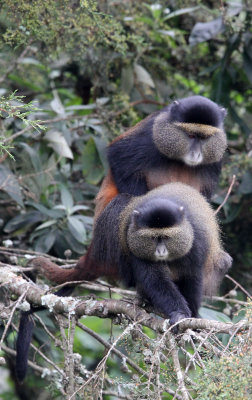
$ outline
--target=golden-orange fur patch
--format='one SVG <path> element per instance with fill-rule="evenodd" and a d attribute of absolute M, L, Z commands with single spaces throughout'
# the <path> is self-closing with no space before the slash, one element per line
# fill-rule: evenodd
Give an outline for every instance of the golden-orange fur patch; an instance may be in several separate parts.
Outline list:
<path fill-rule="evenodd" d="M 195 134 L 204 138 L 206 138 L 214 135 L 222 131 L 221 129 L 210 125 L 200 124 L 190 123 L 176 122 L 173 124 L 187 133 L 190 134 Z"/>
<path fill-rule="evenodd" d="M 175 165 L 168 169 L 162 168 L 158 168 L 147 171 L 145 175 L 149 191 L 162 185 L 169 183 L 176 182 L 180 182 L 186 184 L 193 187 L 200 192 L 202 189 L 202 182 L 200 174 L 195 170 L 191 168 L 184 165 Z"/>
<path fill-rule="evenodd" d="M 96 221 L 99 216 L 105 208 L 110 201 L 115 197 L 117 196 L 118 192 L 118 190 L 115 184 L 110 170 L 107 175 L 104 179 L 95 201 L 96 203 L 94 219 Z"/>

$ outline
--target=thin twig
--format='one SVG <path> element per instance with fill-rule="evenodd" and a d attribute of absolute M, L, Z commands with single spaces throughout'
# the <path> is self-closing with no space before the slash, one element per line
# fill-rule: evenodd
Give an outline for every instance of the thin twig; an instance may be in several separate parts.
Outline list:
<path fill-rule="evenodd" d="M 226 274 L 225 277 L 226 277 L 238 286 L 246 295 L 250 300 L 252 300 L 252 296 L 248 293 L 246 289 L 233 278 L 230 275 Z"/>
<path fill-rule="evenodd" d="M 4 330 L 3 334 L 1 338 L 0 345 L 0 351 L 2 346 L 2 345 L 7 332 L 11 324 L 13 316 L 16 310 L 23 300 L 27 292 L 26 290 L 19 298 L 15 305 L 14 306 L 12 310 L 9 318 Z"/>
<path fill-rule="evenodd" d="M 70 260 L 55 257 L 50 255 L 34 251 L 30 250 L 20 249 L 12 248 L 8 248 L 1 246 L 0 247 L 0 252 L 4 254 L 8 254 L 9 253 L 13 254 L 13 253 L 18 256 L 25 255 L 31 255 L 44 257 L 48 258 L 53 261 L 60 263 L 72 264 L 74 263 L 76 264 L 78 260 L 74 259 L 68 259 Z"/>
<path fill-rule="evenodd" d="M 178 350 L 177 350 L 175 341 L 173 336 L 169 332 L 168 339 L 170 343 L 170 348 L 174 366 L 177 377 L 179 389 L 183 400 L 189 400 L 189 395 L 185 385 L 183 373 L 181 369 L 181 368 L 178 355 Z"/>
<path fill-rule="evenodd" d="M 119 351 L 116 347 L 113 347 L 111 351 L 121 359 L 127 360 L 126 361 L 127 365 L 128 364 L 136 371 L 141 375 L 148 377 L 147 373 L 134 362 L 124 354 Z M 80 322 L 77 322 L 77 326 L 90 335 L 103 345 L 106 348 L 110 350 L 111 348 L 111 344 L 110 344 L 106 341 L 99 335 L 95 332 L 90 329 Z"/>
<path fill-rule="evenodd" d="M 216 296 L 204 296 L 204 300 L 205 299 L 212 301 L 220 301 L 225 303 L 229 303 L 238 304 L 243 306 L 247 306 L 247 302 L 231 298 L 228 298 Z"/>
<path fill-rule="evenodd" d="M 214 214 L 217 215 L 218 213 L 227 201 L 230 195 L 234 184 L 236 179 L 236 175 L 233 175 L 232 180 L 227 193 L 223 201 L 220 205 L 215 211 Z"/>

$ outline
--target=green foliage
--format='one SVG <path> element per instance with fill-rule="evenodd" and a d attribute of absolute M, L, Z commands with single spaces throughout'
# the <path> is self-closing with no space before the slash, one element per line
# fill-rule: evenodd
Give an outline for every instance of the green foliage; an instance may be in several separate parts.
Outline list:
<path fill-rule="evenodd" d="M 252 361 L 250 352 L 246 354 L 241 353 L 224 357 L 218 362 L 215 360 L 211 360 L 207 363 L 205 372 L 201 379 L 198 380 L 199 387 L 197 400 L 202 400 L 226 399 L 249 400 L 251 397 L 251 388 L 252 382 L 250 370 Z"/>
<path fill-rule="evenodd" d="M 38 131 L 45 129 L 40 123 L 42 121 L 29 119 L 29 115 L 30 116 L 38 110 L 38 108 L 32 102 L 24 103 L 23 98 L 26 96 L 20 96 L 16 95 L 16 91 L 5 98 L 4 96 L 0 97 L 0 117 L 3 119 L 13 118 L 17 118 L 21 120 L 27 128 L 28 127 L 33 128 Z M 5 143 L 4 136 L 0 135 L 0 154 L 6 152 L 12 159 L 13 157 L 9 151 L 11 146 Z M 2 134 L 2 130 L 0 124 L 0 134 Z"/>
<path fill-rule="evenodd" d="M 34 244 L 34 249 L 39 252 L 46 253 L 53 250 L 60 255 L 67 249 L 71 249 L 74 253 L 83 254 L 85 250 L 85 246 L 88 242 L 92 225 L 92 218 L 84 215 L 74 215 L 80 211 L 87 211 L 89 207 L 82 205 L 74 205 L 73 198 L 71 194 L 66 187 L 62 185 L 60 189 L 61 197 L 61 204 L 55 205 L 50 209 L 41 204 L 36 203 L 31 201 L 26 203 L 27 209 L 32 208 L 36 211 L 28 211 L 24 214 L 20 214 L 8 221 L 4 228 L 4 232 L 9 233 L 14 237 L 29 230 L 33 230 L 29 237 L 30 242 Z"/>
<path fill-rule="evenodd" d="M 10 25 L 6 30 L 2 38 L 2 43 L 6 43 L 12 45 L 22 45 L 33 42 L 39 41 L 41 50 L 47 52 L 58 54 L 64 51 L 68 51 L 76 58 L 87 49 L 88 46 L 113 46 L 117 51 L 124 52 L 126 48 L 126 37 L 120 24 L 112 18 L 112 16 L 98 10 L 97 4 L 94 0 L 82 1 L 72 1 L 66 0 L 60 1 L 48 0 L 45 2 L 37 1 L 30 3 L 24 0 L 19 1 L 13 0 L 7 0 L 3 5 L 2 13 L 6 16 Z"/>
<path fill-rule="evenodd" d="M 197 380 L 197 400 L 208 400 L 223 399 L 227 400 L 231 399 L 244 400 L 249 400 L 251 397 L 251 392 L 252 382 L 251 369 L 252 355 L 251 353 L 252 339 L 250 335 L 245 333 L 240 335 L 235 339 L 234 339 L 228 355 L 223 355 L 220 359 L 209 357 L 206 358 L 204 371 L 201 372 Z M 248 321 L 251 321 L 251 310 L 247 312 Z"/>

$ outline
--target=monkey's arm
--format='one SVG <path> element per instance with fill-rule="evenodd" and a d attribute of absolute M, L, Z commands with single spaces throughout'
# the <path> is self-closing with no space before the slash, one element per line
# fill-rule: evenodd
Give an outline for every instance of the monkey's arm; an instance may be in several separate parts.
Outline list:
<path fill-rule="evenodd" d="M 162 312 L 170 319 L 170 324 L 172 325 L 182 319 L 191 317 L 191 312 L 185 299 L 181 294 L 176 286 L 156 265 L 154 266 L 142 260 L 135 258 L 134 257 L 132 266 L 136 287 L 145 299 L 146 299 L 151 303 L 153 307 Z"/>
<path fill-rule="evenodd" d="M 176 284 L 178 287 L 180 292 L 184 297 L 187 302 L 192 313 L 192 317 L 197 318 L 198 316 L 198 308 L 199 310 L 202 294 L 202 277 L 200 272 L 198 276 L 187 276 L 185 277 L 180 279 Z"/>

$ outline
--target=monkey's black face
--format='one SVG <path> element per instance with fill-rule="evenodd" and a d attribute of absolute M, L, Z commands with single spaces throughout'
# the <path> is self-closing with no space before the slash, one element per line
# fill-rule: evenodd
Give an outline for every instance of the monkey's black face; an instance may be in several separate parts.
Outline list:
<path fill-rule="evenodd" d="M 154 130 L 153 137 L 154 142 L 158 150 L 168 158 L 183 161 L 186 165 L 193 166 L 204 164 L 209 164 L 220 161 L 222 158 L 227 146 L 227 142 L 225 133 L 222 129 L 207 125 L 192 124 L 184 123 L 168 123 L 166 114 L 162 113 L 156 118 L 153 129 Z"/>
<path fill-rule="evenodd" d="M 160 197 L 153 197 L 145 201 L 136 208 L 131 215 L 131 219 L 127 234 L 127 242 L 129 250 L 138 258 L 156 262 L 171 261 L 184 256 L 191 248 L 193 241 L 193 231 L 191 225 L 184 216 L 184 207 L 169 199 Z"/>
<path fill-rule="evenodd" d="M 226 136 L 223 127 L 223 123 L 225 114 L 225 110 L 220 108 L 218 105 L 208 99 L 198 96 L 193 97 L 176 101 L 165 111 L 160 113 L 156 118 L 153 125 L 153 139 L 156 146 L 160 152 L 169 158 L 183 161 L 186 165 L 193 166 L 214 163 L 221 160 L 227 145 Z"/>

